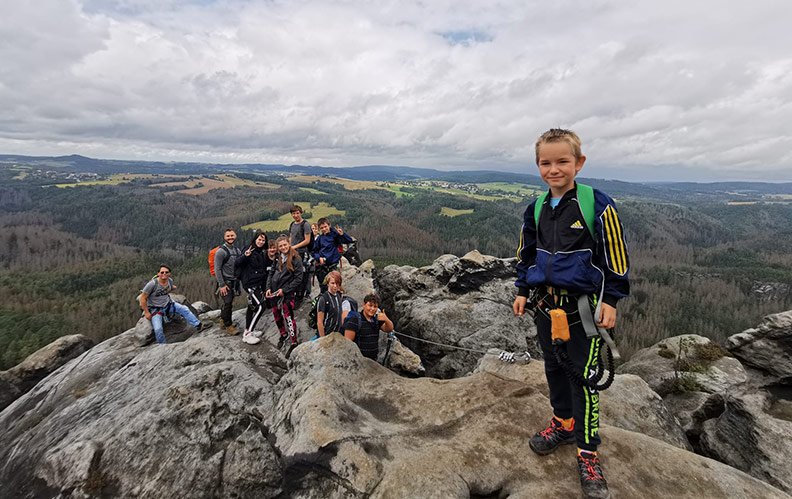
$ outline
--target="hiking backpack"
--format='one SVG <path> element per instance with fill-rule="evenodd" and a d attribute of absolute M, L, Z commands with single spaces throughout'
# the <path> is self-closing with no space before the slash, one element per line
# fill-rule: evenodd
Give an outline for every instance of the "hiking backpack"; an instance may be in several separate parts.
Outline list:
<path fill-rule="evenodd" d="M 345 296 L 342 301 L 342 305 L 343 305 L 343 301 L 345 301 L 349 303 L 351 308 L 350 313 L 353 312 L 358 312 L 358 305 L 357 301 L 353 298 Z"/>
<path fill-rule="evenodd" d="M 218 246 L 209 251 L 208 260 L 210 272 L 211 276 L 215 276 L 215 255 L 218 250 L 222 246 Z"/>
<path fill-rule="evenodd" d="M 594 233 L 595 205 L 593 189 L 591 186 L 577 183 L 577 197 L 581 211 L 583 215 L 584 221 L 590 234 L 596 241 L 596 237 Z M 545 201 L 549 192 L 544 192 L 536 201 L 534 209 L 534 218 L 537 230 L 538 230 L 540 215 Z"/>
<path fill-rule="evenodd" d="M 318 329 L 318 320 L 317 316 L 318 312 L 317 308 L 320 297 L 324 295 L 324 293 L 321 293 L 313 299 L 311 303 L 311 307 L 308 316 L 308 324 L 310 328 L 314 329 Z"/>

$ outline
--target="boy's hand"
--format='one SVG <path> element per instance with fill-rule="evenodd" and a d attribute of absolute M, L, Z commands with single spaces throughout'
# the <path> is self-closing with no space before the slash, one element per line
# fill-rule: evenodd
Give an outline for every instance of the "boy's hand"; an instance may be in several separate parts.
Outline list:
<path fill-rule="evenodd" d="M 388 320 L 389 320 L 387 316 L 384 311 L 385 310 L 381 310 L 377 315 L 377 318 L 379 322 L 384 322 Z"/>
<path fill-rule="evenodd" d="M 514 314 L 517 316 L 523 316 L 527 302 L 527 297 L 521 296 L 517 296 L 514 302 L 513 307 Z"/>
<path fill-rule="evenodd" d="M 335 225 L 337 226 L 335 227 L 339 235 L 343 235 L 343 231 L 340 227 L 339 225 Z"/>
<path fill-rule="evenodd" d="M 221 296 L 225 296 L 228 292 L 229 291 L 229 287 L 226 285 L 219 289 L 219 293 Z"/>
<path fill-rule="evenodd" d="M 147 310 L 145 310 L 144 313 L 144 315 L 147 320 L 151 320 L 151 319 L 153 315 Z"/>
<path fill-rule="evenodd" d="M 603 302 L 601 305 L 601 314 L 597 326 L 602 327 L 606 329 L 610 329 L 615 326 L 616 318 L 616 308 L 607 304 Z"/>

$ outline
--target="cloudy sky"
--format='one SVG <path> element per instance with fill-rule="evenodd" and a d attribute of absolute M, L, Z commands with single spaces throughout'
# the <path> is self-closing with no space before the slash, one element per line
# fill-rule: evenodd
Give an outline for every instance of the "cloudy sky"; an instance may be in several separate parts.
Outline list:
<path fill-rule="evenodd" d="M 450 169 L 492 169 L 535 172 L 533 142 L 548 127 L 569 127 L 580 134 L 588 159 L 584 176 L 638 180 L 792 180 L 792 4 L 786 0 L 739 2 L 701 0 L 633 2 L 610 0 L 536 2 L 532 0 L 309 1 L 167 0 L 0 0 L 0 153 L 39 155 L 81 154 L 99 158 L 343 166 L 383 164 Z"/>

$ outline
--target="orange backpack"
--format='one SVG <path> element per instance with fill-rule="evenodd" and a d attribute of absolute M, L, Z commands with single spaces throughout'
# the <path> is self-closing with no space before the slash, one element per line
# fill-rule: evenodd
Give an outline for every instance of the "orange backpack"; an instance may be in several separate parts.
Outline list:
<path fill-rule="evenodd" d="M 215 254 L 220 247 L 221 246 L 218 246 L 209 251 L 208 260 L 210 272 L 211 276 L 215 276 L 215 268 L 214 264 L 215 260 Z"/>

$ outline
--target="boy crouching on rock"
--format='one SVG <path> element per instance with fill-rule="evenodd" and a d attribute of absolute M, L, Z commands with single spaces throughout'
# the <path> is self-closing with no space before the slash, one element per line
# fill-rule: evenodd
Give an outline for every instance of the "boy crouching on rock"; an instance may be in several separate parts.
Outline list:
<path fill-rule="evenodd" d="M 609 498 L 610 494 L 596 453 L 599 442 L 599 396 L 596 390 L 570 381 L 572 377 L 587 381 L 599 357 L 601 338 L 593 326 L 584 327 L 584 320 L 606 329 L 614 328 L 616 320 L 616 303 L 629 294 L 627 249 L 614 202 L 609 196 L 595 189 L 574 182 L 587 157 L 582 156 L 579 136 L 568 130 L 550 129 L 536 141 L 536 161 L 541 177 L 549 186 L 549 191 L 528 206 L 525 212 L 518 251 L 517 278 L 518 296 L 513 305 L 515 315 L 524 315 L 530 292 L 535 291 L 537 337 L 545 360 L 545 370 L 554 416 L 547 428 L 535 434 L 530 441 L 530 448 L 539 455 L 547 455 L 563 444 L 576 443 L 580 479 L 585 498 Z M 553 340 L 563 343 L 574 370 L 559 363 L 554 353 Z"/>

